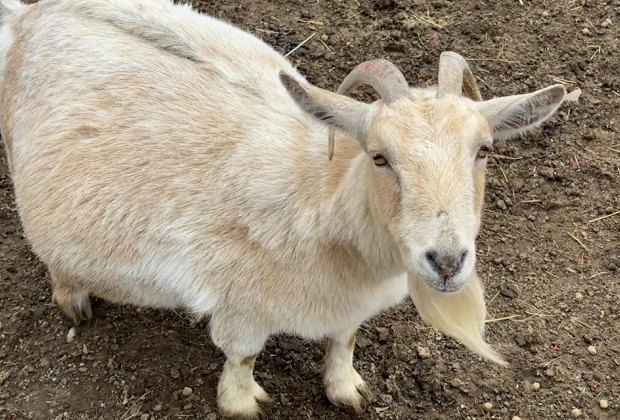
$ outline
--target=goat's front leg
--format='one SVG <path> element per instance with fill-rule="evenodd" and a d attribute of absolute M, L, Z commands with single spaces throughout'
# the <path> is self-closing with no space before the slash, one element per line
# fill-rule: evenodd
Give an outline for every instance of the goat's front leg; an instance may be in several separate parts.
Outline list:
<path fill-rule="evenodd" d="M 235 419 L 256 419 L 260 417 L 261 411 L 258 403 L 266 403 L 271 402 L 271 398 L 255 380 L 253 376 L 254 365 L 259 353 L 262 349 L 268 334 L 259 334 L 257 329 L 245 329 L 233 322 L 214 316 L 211 321 L 211 335 L 215 344 L 223 350 L 227 358 L 217 387 L 217 400 L 220 413 L 225 417 L 231 417 Z"/>
<path fill-rule="evenodd" d="M 328 348 L 324 376 L 324 383 L 328 399 L 334 404 L 340 407 L 352 409 L 358 412 L 362 411 L 365 399 L 370 399 L 372 395 L 364 381 L 354 368 L 352 364 L 357 328 L 332 336 Z"/>

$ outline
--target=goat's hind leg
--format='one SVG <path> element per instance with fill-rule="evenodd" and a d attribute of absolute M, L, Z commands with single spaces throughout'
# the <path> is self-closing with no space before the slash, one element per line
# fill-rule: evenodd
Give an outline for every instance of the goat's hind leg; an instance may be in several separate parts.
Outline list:
<path fill-rule="evenodd" d="M 88 291 L 70 277 L 50 268 L 49 270 L 52 284 L 53 292 L 52 299 L 70 319 L 77 325 L 83 321 L 92 319 L 92 311 Z"/>
<path fill-rule="evenodd" d="M 352 363 L 357 329 L 353 329 L 331 337 L 327 353 L 324 376 L 324 383 L 328 399 L 334 404 L 340 407 L 353 410 L 360 413 L 365 404 L 366 400 L 371 399 L 372 395 L 366 383 L 354 368 Z"/>

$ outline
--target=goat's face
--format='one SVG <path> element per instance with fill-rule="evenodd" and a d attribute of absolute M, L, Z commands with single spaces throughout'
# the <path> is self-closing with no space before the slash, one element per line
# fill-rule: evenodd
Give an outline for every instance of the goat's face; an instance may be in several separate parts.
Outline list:
<path fill-rule="evenodd" d="M 302 85 L 290 76 L 280 74 L 284 86 L 299 105 L 309 113 L 356 138 L 366 153 L 367 190 L 371 212 L 380 226 L 386 229 L 400 248 L 406 271 L 414 276 L 425 280 L 428 285 L 441 292 L 455 292 L 462 288 L 471 276 L 475 262 L 475 238 L 479 228 L 484 189 L 486 156 L 494 139 L 514 137 L 536 127 L 555 112 L 565 97 L 564 86 L 557 85 L 528 94 L 496 98 L 486 101 L 475 101 L 461 96 L 459 85 L 451 90 L 439 85 L 439 91 L 408 89 L 402 75 L 389 63 L 366 62 L 350 74 L 355 80 L 362 72 L 366 78 L 364 82 L 378 85 L 387 98 L 369 105 L 310 85 Z M 455 71 L 448 65 L 440 76 L 449 86 Z M 386 75 L 392 78 L 391 84 L 383 87 L 377 79 Z M 349 87 L 355 85 L 348 82 L 349 76 L 342 84 Z M 456 57 L 451 52 L 447 60 Z M 480 96 L 475 86 L 474 96 Z"/>
<path fill-rule="evenodd" d="M 368 156 L 368 193 L 372 214 L 389 232 L 399 246 L 407 270 L 426 280 L 435 289 L 446 292 L 458 291 L 470 276 L 475 264 L 475 239 L 480 223 L 487 155 L 493 140 L 489 125 L 472 100 L 451 95 L 441 100 L 427 94 L 403 98 L 389 105 L 378 105 L 366 136 L 366 148 Z"/>

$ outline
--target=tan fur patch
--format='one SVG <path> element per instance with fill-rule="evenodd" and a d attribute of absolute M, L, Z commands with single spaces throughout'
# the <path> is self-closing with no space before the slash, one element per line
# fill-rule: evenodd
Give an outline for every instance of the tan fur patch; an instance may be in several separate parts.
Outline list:
<path fill-rule="evenodd" d="M 240 364 L 241 367 L 252 369 L 254 368 L 254 365 L 258 355 L 255 355 L 247 357 L 241 359 Z"/>
<path fill-rule="evenodd" d="M 348 350 L 349 348 L 352 352 L 355 346 L 356 340 L 356 336 L 357 332 L 354 332 L 348 340 L 346 345 Z"/>

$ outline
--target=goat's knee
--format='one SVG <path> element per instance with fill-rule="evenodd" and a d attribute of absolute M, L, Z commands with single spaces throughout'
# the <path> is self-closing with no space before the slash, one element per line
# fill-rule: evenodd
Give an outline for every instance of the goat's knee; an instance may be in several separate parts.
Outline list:
<path fill-rule="evenodd" d="M 324 377 L 324 383 L 328 399 L 334 404 L 340 407 L 360 412 L 365 404 L 366 399 L 370 399 L 372 396 L 365 382 L 353 367 L 352 362 L 355 343 L 356 329 L 333 337 L 330 341 L 327 353 Z"/>

